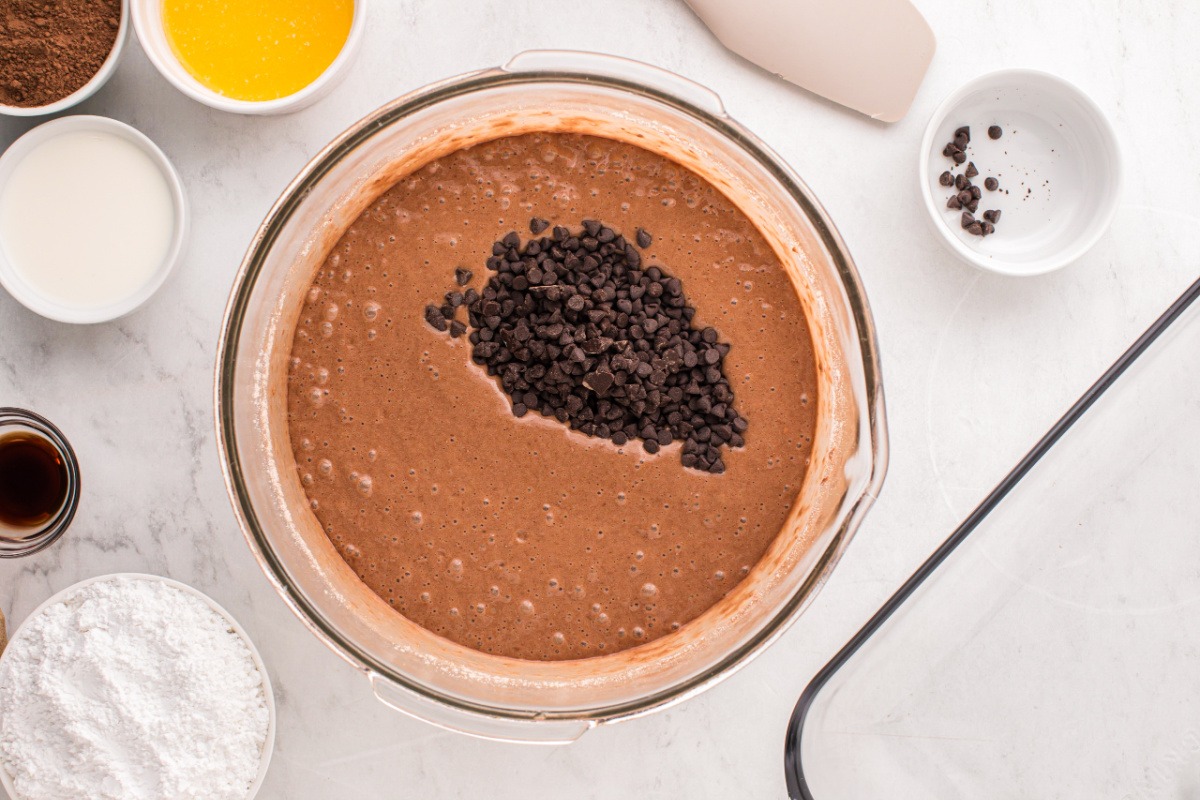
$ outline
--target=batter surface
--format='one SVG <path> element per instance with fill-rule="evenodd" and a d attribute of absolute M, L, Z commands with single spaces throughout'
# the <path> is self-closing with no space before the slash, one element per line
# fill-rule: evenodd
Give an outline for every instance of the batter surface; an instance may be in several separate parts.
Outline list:
<path fill-rule="evenodd" d="M 656 639 L 704 613 L 746 576 L 778 533 L 803 483 L 815 424 L 815 369 L 811 340 L 795 289 L 761 234 L 730 201 L 696 174 L 657 154 L 609 139 L 550 132 L 497 139 L 435 160 L 386 192 L 350 226 L 314 279 L 294 335 L 288 400 L 290 432 L 301 482 L 324 531 L 358 576 L 397 611 L 436 634 L 489 653 L 534 660 L 576 659 L 609 654 Z M 455 267 L 473 270 L 472 286 L 483 287 L 493 242 L 513 229 L 528 239 L 531 216 L 576 229 L 583 218 L 598 219 L 631 237 L 638 226 L 654 234 L 642 257 L 680 278 L 699 325 L 715 327 L 732 348 L 723 361 L 740 412 L 749 422 L 744 448 L 726 451 L 726 473 L 715 475 L 681 467 L 677 442 L 651 456 L 635 441 L 619 447 L 535 414 L 516 419 L 502 390 L 470 359 L 471 343 L 438 333 L 423 320 L 422 308 L 452 287 Z"/>

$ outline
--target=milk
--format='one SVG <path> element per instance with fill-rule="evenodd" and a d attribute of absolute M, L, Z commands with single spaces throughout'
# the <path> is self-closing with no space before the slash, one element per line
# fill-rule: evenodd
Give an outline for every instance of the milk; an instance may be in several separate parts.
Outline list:
<path fill-rule="evenodd" d="M 37 294 L 54 303 L 73 308 L 100 308 L 132 297 L 148 283 L 167 257 L 174 230 L 174 203 L 170 186 L 158 164 L 141 148 L 118 135 L 104 131 L 74 131 L 61 133 L 37 145 L 16 165 L 0 196 L 0 241 L 16 275 Z"/>

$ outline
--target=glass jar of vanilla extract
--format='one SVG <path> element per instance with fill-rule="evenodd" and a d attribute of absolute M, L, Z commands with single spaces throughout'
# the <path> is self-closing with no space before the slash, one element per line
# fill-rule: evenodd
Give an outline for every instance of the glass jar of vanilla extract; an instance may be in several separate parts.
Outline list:
<path fill-rule="evenodd" d="M 20 557 L 33 554 L 51 545 L 64 533 L 74 516 L 79 498 L 80 484 L 78 463 L 70 445 L 58 428 L 41 416 L 23 409 L 0 407 L 0 558 Z"/>

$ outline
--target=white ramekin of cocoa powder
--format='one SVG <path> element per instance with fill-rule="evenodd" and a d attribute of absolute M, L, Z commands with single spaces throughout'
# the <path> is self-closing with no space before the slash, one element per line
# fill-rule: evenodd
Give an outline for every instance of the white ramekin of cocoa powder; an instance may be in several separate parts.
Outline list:
<path fill-rule="evenodd" d="M 129 27 L 128 0 L 97 0 L 93 2 L 48 4 L 36 0 L 8 0 L 5 14 L 0 15 L 0 114 L 15 116 L 38 116 L 56 113 L 76 105 L 96 92 L 111 76 L 120 57 Z"/>

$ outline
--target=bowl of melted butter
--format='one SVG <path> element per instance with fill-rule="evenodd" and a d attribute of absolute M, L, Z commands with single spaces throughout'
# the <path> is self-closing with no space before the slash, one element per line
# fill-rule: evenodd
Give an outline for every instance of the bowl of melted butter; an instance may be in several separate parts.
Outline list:
<path fill-rule="evenodd" d="M 279 114 L 300 110 L 326 95 L 344 74 L 361 40 L 368 0 L 316 0 L 299 4 L 288 0 L 261 0 L 251 3 L 228 0 L 132 0 L 132 14 L 136 31 L 151 62 L 170 83 L 189 97 L 219 110 L 248 114 Z"/>

